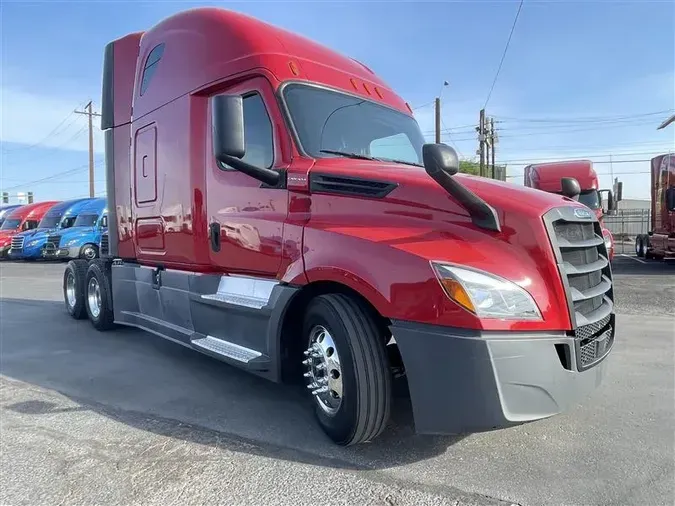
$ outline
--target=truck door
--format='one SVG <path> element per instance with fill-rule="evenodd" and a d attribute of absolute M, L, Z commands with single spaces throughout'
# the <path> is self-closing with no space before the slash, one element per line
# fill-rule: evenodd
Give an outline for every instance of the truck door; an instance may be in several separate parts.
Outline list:
<path fill-rule="evenodd" d="M 210 101 L 207 116 L 208 126 L 207 130 L 206 205 L 209 249 L 211 264 L 225 272 L 274 277 L 279 270 L 282 257 L 283 227 L 288 211 L 288 194 L 284 188 L 270 188 L 253 178 L 222 164 L 215 159 L 212 148 L 211 110 Z M 243 95 L 246 152 L 243 160 L 261 167 L 279 169 L 283 168 L 280 145 L 280 130 L 283 121 L 270 84 L 261 76 L 217 92 Z"/>

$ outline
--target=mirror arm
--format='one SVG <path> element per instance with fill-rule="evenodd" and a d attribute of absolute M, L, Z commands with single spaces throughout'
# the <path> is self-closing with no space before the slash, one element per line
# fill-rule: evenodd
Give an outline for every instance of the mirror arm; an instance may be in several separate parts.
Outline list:
<path fill-rule="evenodd" d="M 257 167 L 235 157 L 227 155 L 222 155 L 219 159 L 219 161 L 245 174 L 271 186 L 277 185 L 281 177 L 279 173 L 275 170 Z"/>
<path fill-rule="evenodd" d="M 477 226 L 492 231 L 500 232 L 501 228 L 498 216 L 494 208 L 443 170 L 434 170 L 431 168 L 425 171 L 433 179 L 452 196 L 468 211 L 473 223 Z"/>

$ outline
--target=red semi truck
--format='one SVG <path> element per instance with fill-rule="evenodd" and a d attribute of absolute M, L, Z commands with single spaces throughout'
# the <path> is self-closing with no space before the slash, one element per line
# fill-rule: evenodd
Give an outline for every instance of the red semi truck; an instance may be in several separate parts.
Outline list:
<path fill-rule="evenodd" d="M 675 259 L 675 154 L 662 154 L 651 159 L 651 216 L 650 231 L 646 234 L 641 234 L 636 237 L 636 253 L 638 257 L 664 259 Z"/>
<path fill-rule="evenodd" d="M 75 318 L 88 318 L 96 329 L 105 330 L 119 324 L 140 328 L 273 381 L 304 380 L 319 424 L 336 444 L 349 445 L 375 438 L 389 419 L 393 373 L 406 375 L 417 433 L 446 434 L 491 430 L 549 417 L 586 397 L 602 382 L 615 334 L 612 276 L 599 222 L 587 207 L 571 199 L 483 178 L 458 174 L 458 156 L 448 145 L 427 144 L 408 104 L 366 66 L 309 40 L 244 15 L 215 8 L 198 8 L 171 16 L 146 32 L 127 35 L 107 45 L 104 58 L 102 120 L 105 139 L 110 234 L 103 241 L 100 260 L 71 260 L 64 273 L 63 293 L 67 310 Z"/>
<path fill-rule="evenodd" d="M 13 240 L 20 240 L 23 245 L 23 237 L 15 237 L 20 233 L 29 230 L 37 228 L 44 215 L 59 201 L 48 201 L 23 205 L 15 209 L 8 214 L 0 227 L 0 258 L 7 258 L 9 250 L 11 249 Z"/>
<path fill-rule="evenodd" d="M 594 211 L 601 225 L 603 236 L 609 255 L 609 261 L 613 260 L 615 250 L 613 237 L 609 229 L 604 226 L 603 217 L 605 212 L 613 212 L 616 208 L 616 203 L 612 190 L 599 190 L 599 180 L 591 160 L 575 160 L 571 161 L 562 161 L 527 165 L 524 170 L 524 185 L 533 188 L 552 193 L 562 194 L 561 182 L 563 178 L 575 179 L 579 187 L 578 195 L 573 197 Z M 603 210 L 603 199 L 601 195 L 606 192 L 607 194 L 606 200 L 607 208 Z"/>

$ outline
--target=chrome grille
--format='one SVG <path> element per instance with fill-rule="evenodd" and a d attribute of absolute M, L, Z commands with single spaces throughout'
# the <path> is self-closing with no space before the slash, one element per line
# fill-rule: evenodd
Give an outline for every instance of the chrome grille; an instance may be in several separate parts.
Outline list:
<path fill-rule="evenodd" d="M 100 255 L 108 255 L 109 253 L 109 237 L 107 232 L 106 232 L 102 234 L 100 244 L 99 251 L 100 249 Z"/>
<path fill-rule="evenodd" d="M 600 225 L 595 216 L 585 219 L 576 217 L 572 207 L 553 209 L 543 217 L 554 251 L 563 283 L 565 287 L 569 310 L 574 330 L 577 364 L 579 371 L 589 367 L 604 357 L 611 347 L 614 337 L 613 311 L 614 297 L 611 268 Z"/>
<path fill-rule="evenodd" d="M 47 237 L 47 241 L 46 241 L 48 249 L 49 248 L 58 248 L 60 244 L 61 235 L 51 235 Z"/>
<path fill-rule="evenodd" d="M 11 242 L 11 249 L 15 250 L 19 250 L 24 248 L 24 242 L 25 238 L 20 236 L 13 236 Z"/>

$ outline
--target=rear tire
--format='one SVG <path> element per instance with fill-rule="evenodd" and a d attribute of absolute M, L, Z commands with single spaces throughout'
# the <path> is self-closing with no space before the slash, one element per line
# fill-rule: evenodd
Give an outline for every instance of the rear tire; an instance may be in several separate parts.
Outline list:
<path fill-rule="evenodd" d="M 636 253 L 637 257 L 641 258 L 645 257 L 645 240 L 644 236 L 637 236 L 636 239 Z"/>
<path fill-rule="evenodd" d="M 347 446 L 371 440 L 381 433 L 389 420 L 391 399 L 391 378 L 384 340 L 373 318 L 363 306 L 350 297 L 340 294 L 328 294 L 317 297 L 309 303 L 303 325 L 303 339 L 308 347 L 304 363 L 310 396 L 315 407 L 315 415 L 324 432 L 337 444 Z"/>
<path fill-rule="evenodd" d="M 106 264 L 102 261 L 98 260 L 90 263 L 85 280 L 85 304 L 88 317 L 94 327 L 100 331 L 105 331 L 115 327 L 114 319 L 112 293 L 110 279 L 107 271 Z"/>
<path fill-rule="evenodd" d="M 78 259 L 69 261 L 64 272 L 63 281 L 63 295 L 66 308 L 71 317 L 78 320 L 87 318 L 87 314 L 85 306 L 85 282 L 88 266 L 88 262 L 85 260 Z"/>

